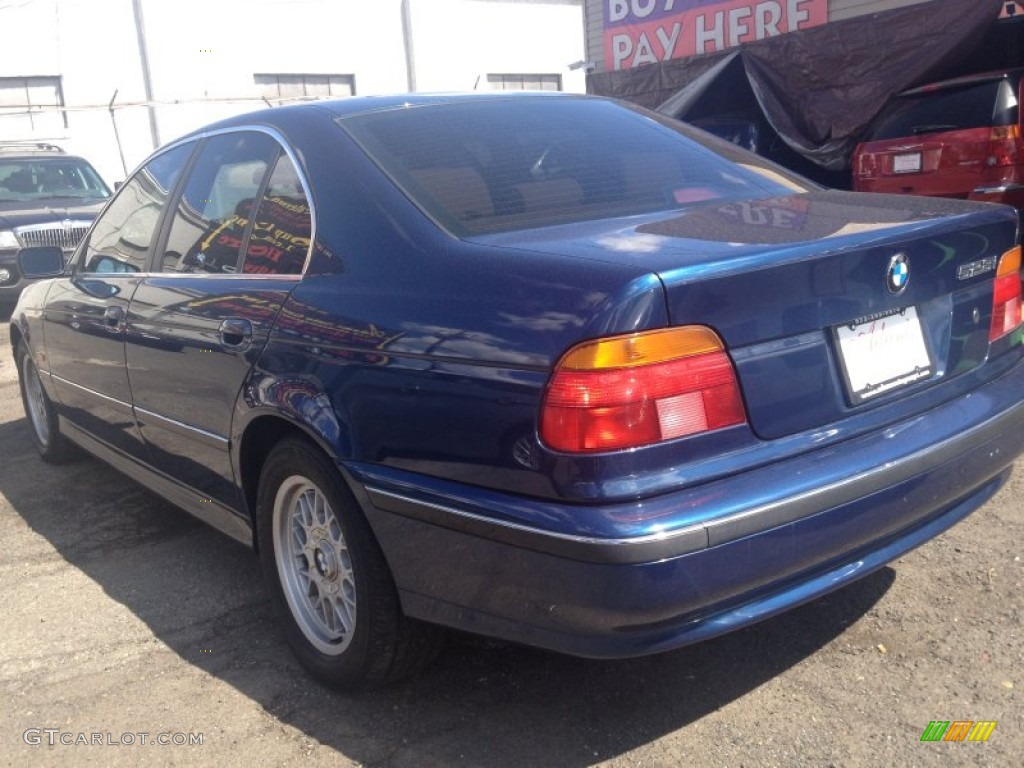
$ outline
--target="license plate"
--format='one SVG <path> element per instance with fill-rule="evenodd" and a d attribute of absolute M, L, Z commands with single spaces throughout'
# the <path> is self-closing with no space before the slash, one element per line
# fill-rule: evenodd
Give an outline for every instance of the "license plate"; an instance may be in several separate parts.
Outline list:
<path fill-rule="evenodd" d="M 931 376 L 934 369 L 924 338 L 916 307 L 909 307 L 899 312 L 835 328 L 843 373 L 851 400 L 855 404 Z"/>
<path fill-rule="evenodd" d="M 898 154 L 893 156 L 893 173 L 899 174 L 902 173 L 915 173 L 921 171 L 922 157 L 920 152 L 914 152 L 912 153 Z"/>

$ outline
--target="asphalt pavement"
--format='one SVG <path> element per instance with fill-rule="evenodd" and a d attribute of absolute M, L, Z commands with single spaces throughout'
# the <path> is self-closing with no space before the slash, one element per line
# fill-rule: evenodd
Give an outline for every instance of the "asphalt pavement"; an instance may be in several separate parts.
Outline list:
<path fill-rule="evenodd" d="M 946 534 L 838 593 L 738 633 L 663 655 L 621 662 L 587 661 L 456 635 L 436 663 L 412 680 L 356 697 L 327 691 L 308 678 L 292 657 L 271 615 L 257 560 L 251 553 L 93 458 L 51 468 L 35 456 L 23 412 L 5 322 L 0 331 L 0 563 L 0 765 L 193 766 L 568 766 L 1021 766 L 1024 753 L 1024 549 L 1023 470 L 989 503 Z M 995 721 L 986 742 L 921 741 L 931 721 Z"/>

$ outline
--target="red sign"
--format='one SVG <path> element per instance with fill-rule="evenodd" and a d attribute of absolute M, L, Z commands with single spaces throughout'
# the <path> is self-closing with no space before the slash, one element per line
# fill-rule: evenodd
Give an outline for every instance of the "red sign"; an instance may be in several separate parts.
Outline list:
<path fill-rule="evenodd" d="M 607 67 L 615 71 L 700 54 L 724 50 L 748 42 L 825 24 L 828 19 L 828 0 L 605 0 L 605 24 L 604 39 Z"/>

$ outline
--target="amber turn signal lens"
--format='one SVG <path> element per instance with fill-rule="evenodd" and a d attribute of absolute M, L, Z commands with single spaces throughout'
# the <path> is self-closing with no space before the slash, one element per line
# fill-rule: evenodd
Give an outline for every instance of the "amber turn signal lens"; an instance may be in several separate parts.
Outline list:
<path fill-rule="evenodd" d="M 1013 331 L 1022 324 L 1021 268 L 1021 246 L 1018 245 L 1004 253 L 1000 259 L 994 283 L 992 319 L 990 329 L 989 342 L 994 341 Z"/>

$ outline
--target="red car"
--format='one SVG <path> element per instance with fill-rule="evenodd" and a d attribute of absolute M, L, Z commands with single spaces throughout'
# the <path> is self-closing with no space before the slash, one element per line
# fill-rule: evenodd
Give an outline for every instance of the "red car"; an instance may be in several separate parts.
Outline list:
<path fill-rule="evenodd" d="M 899 94 L 891 101 L 855 152 L 853 160 L 854 188 L 859 191 L 928 195 L 1004 203 L 1024 209 L 1024 147 L 1022 141 L 1020 104 L 1022 68 L 967 76 L 919 87 Z"/>

